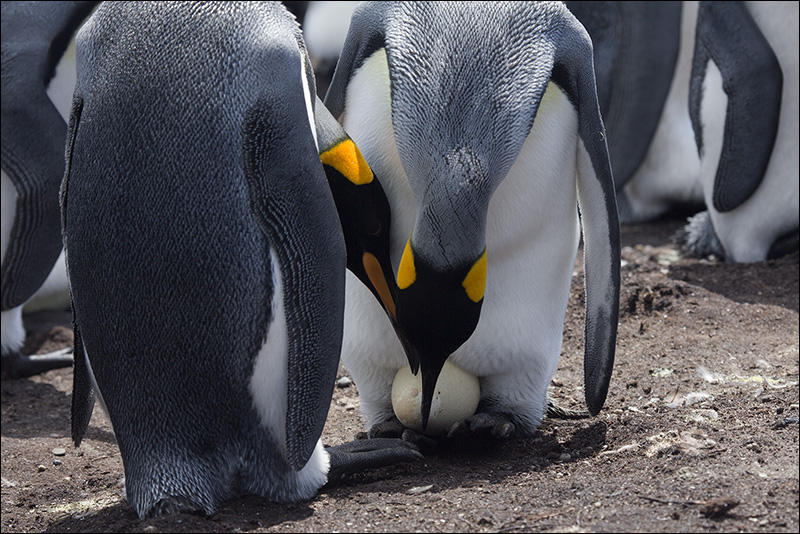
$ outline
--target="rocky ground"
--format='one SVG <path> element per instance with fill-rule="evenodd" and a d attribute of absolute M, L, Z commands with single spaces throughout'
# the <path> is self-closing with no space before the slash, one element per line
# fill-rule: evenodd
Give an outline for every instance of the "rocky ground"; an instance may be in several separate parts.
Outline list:
<path fill-rule="evenodd" d="M 753 265 L 728 265 L 712 259 L 688 259 L 672 240 L 680 219 L 624 227 L 621 308 L 616 365 L 608 399 L 601 415 L 585 421 L 548 421 L 532 438 L 506 441 L 490 449 L 451 451 L 427 456 L 424 460 L 358 475 L 306 502 L 280 506 L 252 496 L 229 502 L 210 518 L 180 514 L 140 522 L 124 499 L 123 468 L 114 437 L 102 411 L 97 408 L 80 449 L 72 446 L 69 436 L 70 369 L 53 371 L 34 378 L 2 382 L 2 532 L 430 532 L 447 531 L 480 532 L 552 531 L 557 532 L 798 532 L 798 255 Z M 581 408 L 583 307 L 582 275 L 579 261 L 565 324 L 562 357 L 550 394 L 561 406 Z M 351 440 L 360 429 L 357 384 L 336 389 L 323 439 L 327 446 Z M 28 349 L 43 352 L 71 344 L 70 315 L 39 312 L 28 318 Z"/>

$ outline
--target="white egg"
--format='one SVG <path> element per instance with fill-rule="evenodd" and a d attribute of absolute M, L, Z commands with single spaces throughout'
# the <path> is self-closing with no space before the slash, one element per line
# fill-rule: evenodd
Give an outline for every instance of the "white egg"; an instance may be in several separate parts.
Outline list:
<path fill-rule="evenodd" d="M 453 424 L 474 414 L 480 400 L 480 384 L 478 378 L 447 360 L 438 378 L 431 406 L 429 421 L 426 429 L 422 432 L 422 418 L 421 413 L 422 391 L 421 371 L 414 377 L 409 366 L 405 366 L 398 371 L 394 379 L 392 389 L 392 403 L 395 415 L 406 427 L 429 436 L 440 435 L 447 432 Z"/>

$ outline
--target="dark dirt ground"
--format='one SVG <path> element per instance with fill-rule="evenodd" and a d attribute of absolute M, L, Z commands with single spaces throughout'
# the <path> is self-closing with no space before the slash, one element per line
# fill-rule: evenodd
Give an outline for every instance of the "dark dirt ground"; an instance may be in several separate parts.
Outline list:
<path fill-rule="evenodd" d="M 600 415 L 590 420 L 546 422 L 533 438 L 506 441 L 489 450 L 453 452 L 354 476 L 336 488 L 325 488 L 311 501 L 281 506 L 253 496 L 230 502 L 211 518 L 183 514 L 140 521 L 124 499 L 122 461 L 103 412 L 97 407 L 82 447 L 74 448 L 69 437 L 71 370 L 53 371 L 35 378 L 2 382 L 2 532 L 345 532 L 349 531 L 588 532 L 798 532 L 798 255 L 761 264 L 739 265 L 686 258 L 671 239 L 682 220 L 674 219 L 624 227 L 621 308 L 616 365 L 608 399 Z M 566 319 L 561 361 L 550 394 L 561 406 L 581 408 L 583 307 L 580 260 Z M 327 446 L 351 440 L 360 429 L 356 386 L 336 389 L 323 439 Z M 29 316 L 29 348 L 43 353 L 71 343 L 69 314 Z"/>

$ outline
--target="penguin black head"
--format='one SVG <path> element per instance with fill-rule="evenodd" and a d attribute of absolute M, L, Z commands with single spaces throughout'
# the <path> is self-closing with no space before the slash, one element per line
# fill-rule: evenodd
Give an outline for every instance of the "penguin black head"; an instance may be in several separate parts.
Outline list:
<path fill-rule="evenodd" d="M 442 271 L 435 269 L 422 257 L 415 255 L 410 238 L 403 254 L 398 272 L 397 321 L 401 332 L 405 333 L 407 342 L 406 353 L 413 352 L 422 373 L 423 395 L 421 405 L 423 430 L 427 425 L 434 391 L 441 370 L 447 358 L 471 336 L 477 326 L 482 306 L 486 280 L 486 250 L 473 262 Z M 412 363 L 412 370 L 416 375 L 417 367 Z"/>
<path fill-rule="evenodd" d="M 385 194 L 354 142 L 347 138 L 321 154 L 321 159 L 336 205 L 345 238 L 347 254 L 347 266 L 372 292 L 381 303 L 389 316 L 395 318 L 396 288 L 389 259 L 389 230 L 391 223 L 391 210 Z"/>
<path fill-rule="evenodd" d="M 419 366 L 418 353 L 396 321 L 396 300 L 398 290 L 390 260 L 391 207 L 382 187 L 356 145 L 321 101 L 317 99 L 315 113 L 321 160 L 337 209 L 345 240 L 347 257 L 347 267 L 373 294 L 381 304 L 405 350 L 409 362 L 415 373 Z"/>

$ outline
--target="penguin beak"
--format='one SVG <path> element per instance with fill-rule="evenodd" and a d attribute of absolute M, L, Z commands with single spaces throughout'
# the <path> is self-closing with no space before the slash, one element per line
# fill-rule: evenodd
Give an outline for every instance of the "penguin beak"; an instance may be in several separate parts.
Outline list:
<path fill-rule="evenodd" d="M 460 347 L 472 334 L 477 326 L 483 299 L 486 275 L 486 256 L 485 251 L 471 264 L 443 272 L 435 269 L 422 259 L 415 257 L 409 240 L 398 270 L 396 312 L 398 325 L 396 329 L 407 340 L 406 352 L 416 358 L 422 374 L 422 388 L 421 417 L 423 430 L 427 427 L 434 394 L 439 375 L 448 357 Z M 416 374 L 415 367 L 412 363 L 412 371 Z"/>
<path fill-rule="evenodd" d="M 430 414 L 435 388 L 440 374 L 445 362 L 450 354 L 432 354 L 420 359 L 420 364 L 422 376 L 422 397 L 421 406 L 422 430 L 426 430 Z"/>

